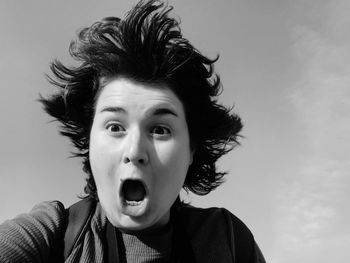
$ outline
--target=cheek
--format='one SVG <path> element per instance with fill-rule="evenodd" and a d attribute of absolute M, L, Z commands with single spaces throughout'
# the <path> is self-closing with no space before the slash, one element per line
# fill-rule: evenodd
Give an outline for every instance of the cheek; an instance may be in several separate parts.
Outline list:
<path fill-rule="evenodd" d="M 106 180 L 112 175 L 114 170 L 117 169 L 117 164 L 118 154 L 116 151 L 116 147 L 112 147 L 112 145 L 102 136 L 97 133 L 92 133 L 91 136 L 89 152 L 90 163 L 93 175 L 95 180 L 97 184 L 101 181 Z"/>
<path fill-rule="evenodd" d="M 191 162 L 191 156 L 189 147 L 187 147 L 177 142 L 173 142 L 175 143 L 160 145 L 156 147 L 157 157 L 159 161 L 159 165 L 158 169 L 162 170 L 162 177 L 166 177 L 169 181 L 183 181 L 187 173 L 188 168 Z"/>
<path fill-rule="evenodd" d="M 103 142 L 96 133 L 92 133 L 91 135 L 89 151 L 89 155 L 91 167 L 94 174 L 94 176 L 96 176 L 96 172 L 100 170 L 100 169 L 104 167 L 106 159 L 104 155 L 105 155 L 105 151 L 102 150 L 103 146 Z"/>
<path fill-rule="evenodd" d="M 101 203 L 105 210 L 106 211 L 110 211 L 110 207 L 114 204 L 115 200 L 115 196 L 118 188 L 119 178 L 115 176 L 118 172 L 118 167 L 117 162 L 113 161 L 116 159 L 115 152 L 112 152 L 110 147 L 102 140 L 104 139 L 99 139 L 90 144 L 90 163 L 93 176 L 96 184 L 98 196 Z"/>

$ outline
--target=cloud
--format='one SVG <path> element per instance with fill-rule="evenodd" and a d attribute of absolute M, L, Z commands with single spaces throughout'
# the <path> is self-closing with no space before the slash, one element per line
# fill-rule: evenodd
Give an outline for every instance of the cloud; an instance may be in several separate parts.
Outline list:
<path fill-rule="evenodd" d="M 331 255 L 335 255 L 345 263 L 345 258 L 350 259 L 340 248 L 350 246 L 350 214 L 348 207 L 350 180 L 350 33 L 350 17 L 348 13 L 350 6 L 350 1 L 332 1 L 322 5 L 314 5 L 308 21 L 314 21 L 295 26 L 292 36 L 294 42 L 292 48 L 298 77 L 290 93 L 290 99 L 295 107 L 295 114 L 299 129 L 302 135 L 301 148 L 302 161 L 297 168 L 298 172 L 293 179 L 282 184 L 279 193 L 278 198 L 280 205 L 278 212 L 280 220 L 276 227 L 276 232 L 279 236 L 275 258 L 276 262 L 335 262 Z M 325 255 L 325 247 L 329 254 Z"/>

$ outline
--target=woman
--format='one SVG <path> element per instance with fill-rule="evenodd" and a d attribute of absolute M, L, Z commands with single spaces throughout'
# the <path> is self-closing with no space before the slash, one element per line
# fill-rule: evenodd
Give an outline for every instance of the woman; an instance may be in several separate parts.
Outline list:
<path fill-rule="evenodd" d="M 0 262 L 201 262 L 265 262 L 250 232 L 241 221 L 225 209 L 200 209 L 181 203 L 179 193 L 182 188 L 200 195 L 207 194 L 221 184 L 224 174 L 216 169 L 216 161 L 235 146 L 242 126 L 240 118 L 228 109 L 218 104 L 215 99 L 220 91 L 220 80 L 213 72 L 214 61 L 204 56 L 182 37 L 177 21 L 168 15 L 172 8 L 159 1 L 141 1 L 128 14 L 125 19 L 110 17 L 81 30 L 76 41 L 71 42 L 70 53 L 80 64 L 75 67 L 67 67 L 56 61 L 50 66 L 54 76 L 49 78 L 50 82 L 60 88 L 57 93 L 48 98 L 40 98 L 46 111 L 63 124 L 61 133 L 71 139 L 77 150 L 76 155 L 83 159 L 83 169 L 87 173 L 86 198 L 66 210 L 60 202 L 45 202 L 36 206 L 30 213 L 5 222 L 0 227 Z"/>

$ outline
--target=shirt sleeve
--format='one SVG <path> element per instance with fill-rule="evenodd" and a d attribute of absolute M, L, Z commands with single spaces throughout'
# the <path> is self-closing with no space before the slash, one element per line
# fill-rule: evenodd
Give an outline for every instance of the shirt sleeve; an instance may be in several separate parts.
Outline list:
<path fill-rule="evenodd" d="M 53 201 L 49 202 L 43 202 L 37 205 L 27 214 L 22 214 L 13 219 L 6 221 L 0 225 L 0 263 L 33 262 L 47 262 L 50 255 L 50 252 L 56 240 L 62 238 L 64 225 L 64 208 L 63 204 L 57 201 Z"/>

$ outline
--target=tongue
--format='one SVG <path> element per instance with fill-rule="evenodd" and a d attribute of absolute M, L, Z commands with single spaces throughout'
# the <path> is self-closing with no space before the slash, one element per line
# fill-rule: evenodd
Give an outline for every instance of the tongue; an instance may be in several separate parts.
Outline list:
<path fill-rule="evenodd" d="M 140 182 L 138 181 L 128 180 L 124 183 L 123 188 L 123 193 L 126 200 L 131 201 L 140 201 L 144 199 L 145 194 L 145 190 L 143 184 Z"/>

